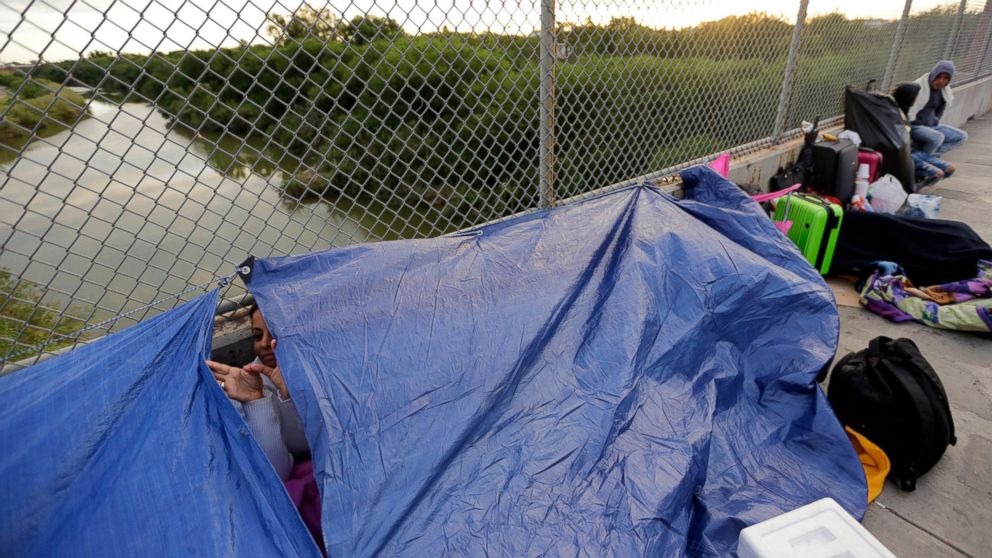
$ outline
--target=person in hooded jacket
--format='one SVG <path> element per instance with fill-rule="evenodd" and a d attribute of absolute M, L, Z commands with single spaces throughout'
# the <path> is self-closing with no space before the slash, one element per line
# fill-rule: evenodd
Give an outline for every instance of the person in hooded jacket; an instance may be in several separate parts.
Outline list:
<path fill-rule="evenodd" d="M 914 142 L 911 153 L 914 164 L 914 169 L 917 182 L 920 186 L 925 186 L 933 183 L 954 173 L 956 169 L 951 163 L 943 160 L 939 156 L 922 151 Z M 903 113 L 907 114 L 918 97 L 921 89 L 920 83 L 912 82 L 899 84 L 892 90 L 892 96 Z"/>
<path fill-rule="evenodd" d="M 953 102 L 953 93 L 949 84 L 955 72 L 954 62 L 947 60 L 940 60 L 929 73 L 922 76 L 914 82 L 920 85 L 921 91 L 907 113 L 911 126 L 911 136 L 916 150 L 932 155 L 941 155 L 966 141 L 968 137 L 967 133 L 957 128 L 939 123 L 945 111 Z"/>

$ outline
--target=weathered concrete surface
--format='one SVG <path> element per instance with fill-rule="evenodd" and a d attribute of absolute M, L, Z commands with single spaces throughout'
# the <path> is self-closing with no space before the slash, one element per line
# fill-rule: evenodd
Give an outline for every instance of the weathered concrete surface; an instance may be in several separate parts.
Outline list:
<path fill-rule="evenodd" d="M 978 116 L 983 115 L 992 110 L 992 76 L 973 81 L 961 86 L 955 85 L 954 90 L 955 99 L 953 105 L 947 109 L 941 120 L 943 123 L 954 126 L 963 126 L 969 120 Z"/>
<path fill-rule="evenodd" d="M 865 348 L 871 338 L 880 335 L 912 338 L 940 376 L 948 393 L 957 430 L 958 444 L 950 448 L 934 469 L 919 480 L 916 491 L 906 494 L 889 482 L 877 501 L 886 507 L 871 505 L 864 522 L 865 526 L 899 557 L 968 556 L 992 556 L 992 339 L 986 336 L 937 330 L 917 324 L 895 324 L 862 309 L 842 307 L 839 355 Z M 970 134 L 970 142 L 945 156 L 959 168 L 956 175 L 923 192 L 944 196 L 940 217 L 968 222 L 985 240 L 992 240 L 992 115 L 972 119 L 964 127 Z"/>

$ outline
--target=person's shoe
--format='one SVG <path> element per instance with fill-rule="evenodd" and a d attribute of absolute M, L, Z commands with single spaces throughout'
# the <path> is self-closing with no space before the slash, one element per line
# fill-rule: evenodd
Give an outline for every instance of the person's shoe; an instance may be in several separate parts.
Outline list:
<path fill-rule="evenodd" d="M 951 164 L 949 164 L 944 172 L 944 178 L 947 178 L 953 175 L 956 171 L 956 167 Z"/>
<path fill-rule="evenodd" d="M 928 176 L 926 177 L 922 177 L 917 179 L 917 189 L 919 189 L 930 186 L 934 184 L 940 180 L 937 176 Z"/>

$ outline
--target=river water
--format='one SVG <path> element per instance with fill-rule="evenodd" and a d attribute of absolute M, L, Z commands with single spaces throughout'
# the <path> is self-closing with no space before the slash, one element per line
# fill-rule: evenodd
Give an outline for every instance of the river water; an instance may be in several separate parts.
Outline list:
<path fill-rule="evenodd" d="M 230 272 L 249 255 L 264 256 L 307 252 L 359 242 L 440 234 L 435 224 L 445 220 L 432 211 L 397 210 L 377 203 L 346 200 L 303 203 L 283 198 L 279 187 L 288 158 L 257 140 L 246 141 L 232 136 L 202 136 L 170 124 L 156 109 L 144 103 L 116 103 L 104 99 L 91 101 L 90 116 L 68 131 L 31 143 L 21 156 L 0 165 L 0 268 L 14 276 L 29 280 L 45 288 L 45 301 L 60 306 L 69 302 L 98 310 L 91 320 L 106 317 Z"/>

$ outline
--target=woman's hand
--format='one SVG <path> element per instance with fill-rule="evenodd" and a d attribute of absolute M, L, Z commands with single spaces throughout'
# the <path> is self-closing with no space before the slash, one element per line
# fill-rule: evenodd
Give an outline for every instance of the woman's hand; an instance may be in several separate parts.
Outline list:
<path fill-rule="evenodd" d="M 245 369 L 255 374 L 264 374 L 269 378 L 278 390 L 283 400 L 289 399 L 289 393 L 278 365 L 271 368 L 259 363 L 252 363 L 245 365 Z M 277 344 L 275 338 L 271 342 L 272 351 L 274 352 Z"/>
<path fill-rule="evenodd" d="M 257 375 L 263 374 L 269 378 L 278 390 L 281 397 L 284 400 L 289 398 L 289 393 L 284 381 L 279 367 L 270 368 L 260 363 L 249 363 L 244 366 L 244 370 L 249 373 Z"/>
<path fill-rule="evenodd" d="M 205 361 L 221 388 L 229 398 L 244 403 L 256 400 L 262 397 L 263 382 L 258 371 L 249 370 L 249 365 L 244 368 L 234 367 L 209 360 Z"/>

